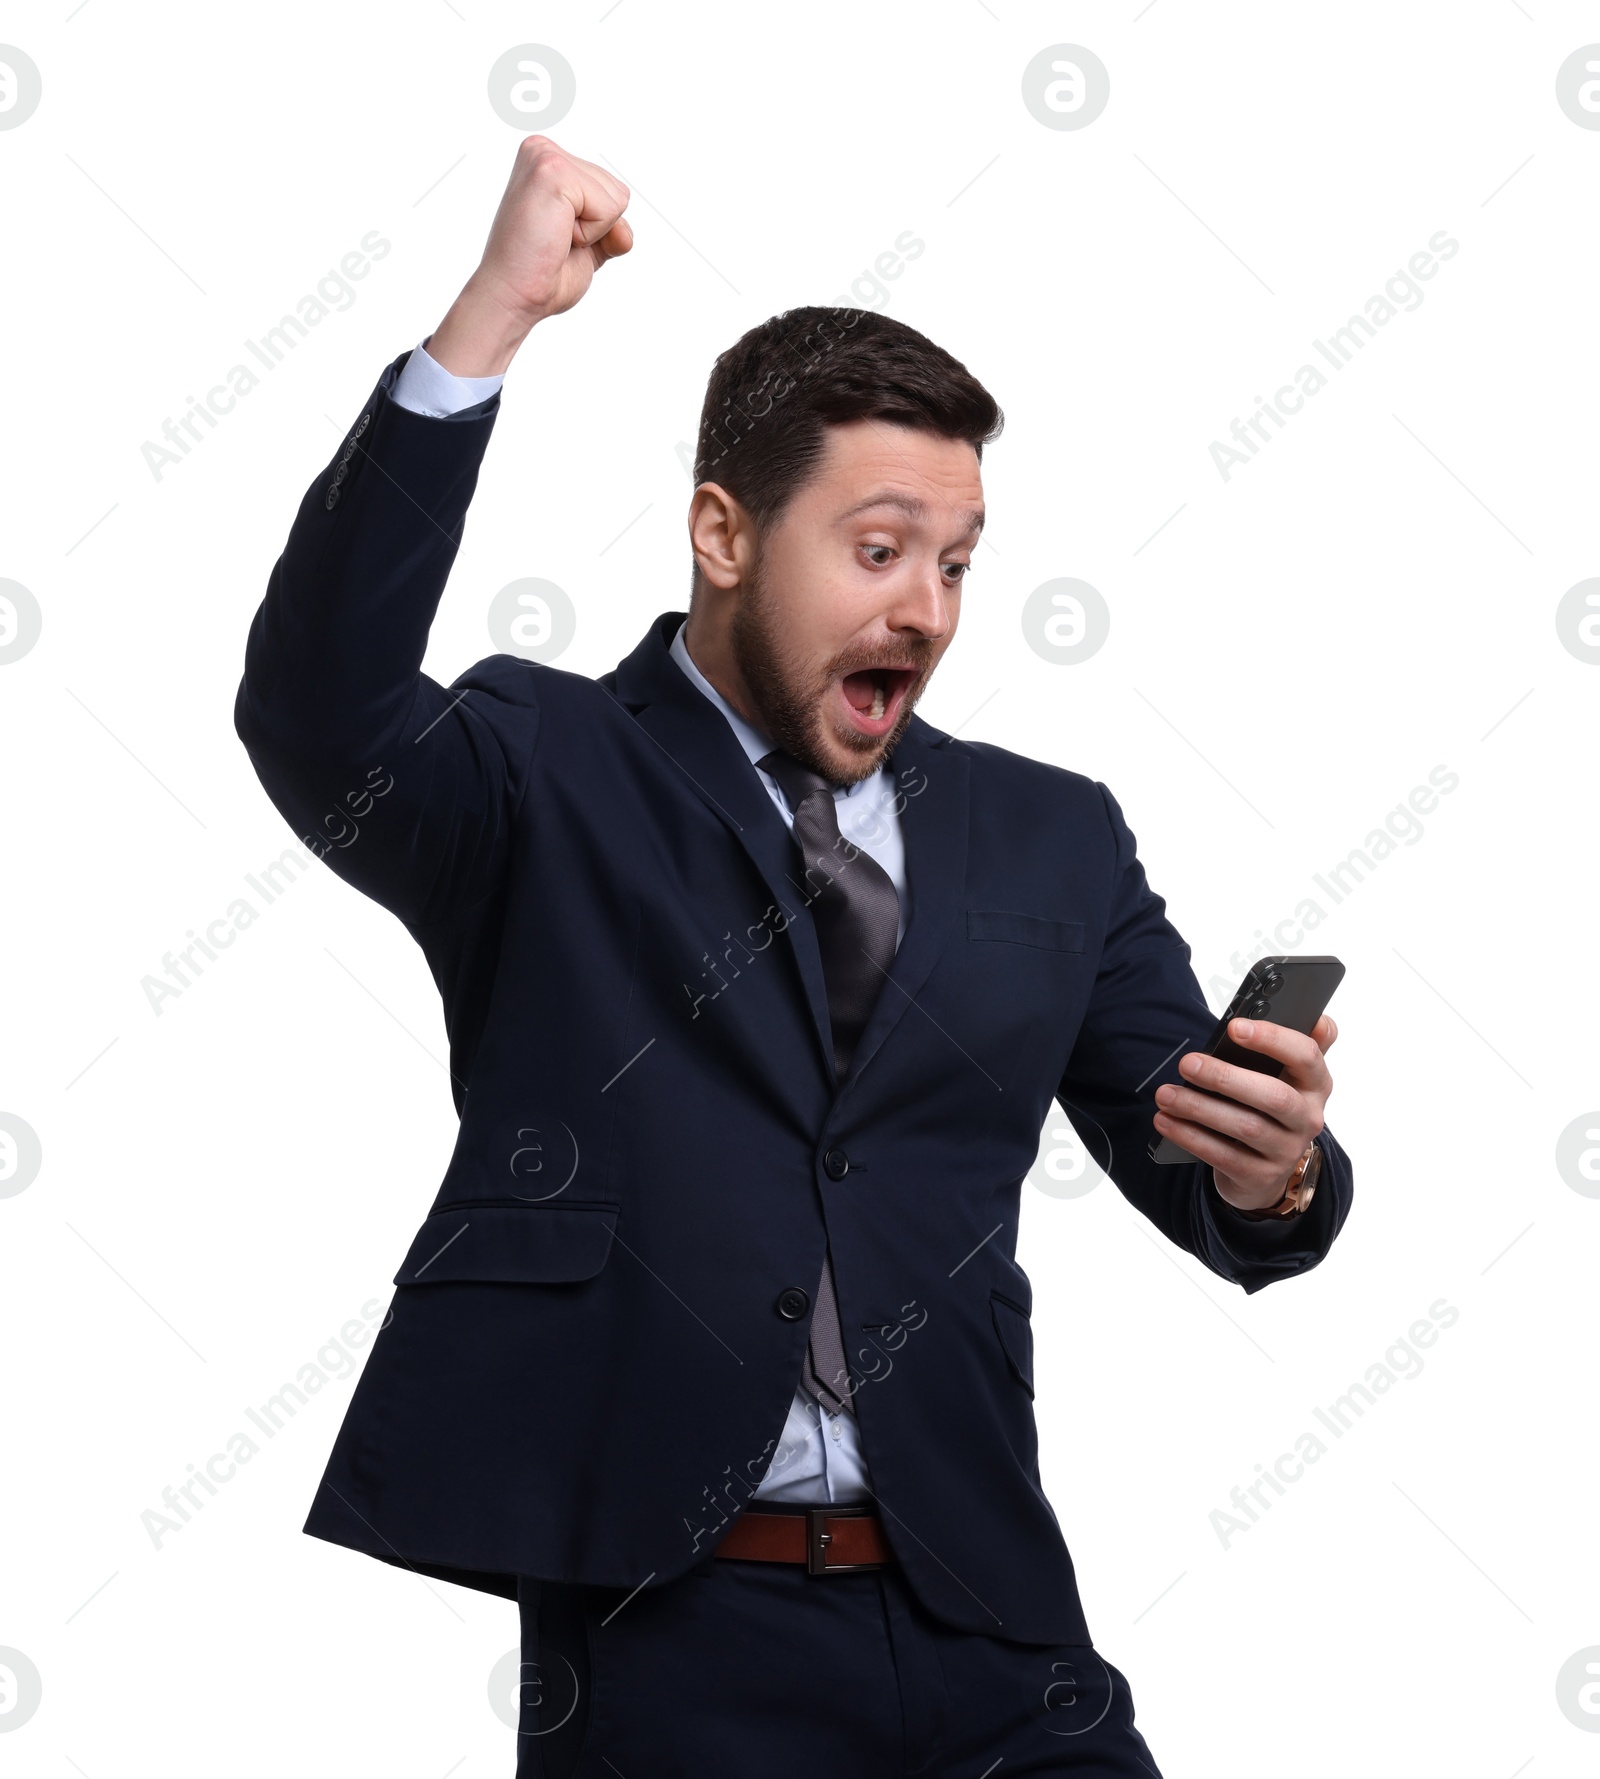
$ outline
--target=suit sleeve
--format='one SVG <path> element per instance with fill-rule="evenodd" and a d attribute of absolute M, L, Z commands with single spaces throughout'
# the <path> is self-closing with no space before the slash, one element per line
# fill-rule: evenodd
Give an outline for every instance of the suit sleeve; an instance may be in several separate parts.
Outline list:
<path fill-rule="evenodd" d="M 457 914 L 490 893 L 504 873 L 512 823 L 537 732 L 536 669 L 507 656 L 491 657 L 446 688 L 421 671 L 429 629 L 455 558 L 482 459 L 498 412 L 498 394 L 448 417 L 424 417 L 392 399 L 406 353 L 387 368 L 337 452 L 306 492 L 249 633 L 234 723 L 262 785 L 305 845 L 349 882 L 416 928 Z"/>
<path fill-rule="evenodd" d="M 1216 1023 L 1192 969 L 1190 949 L 1166 916 L 1164 900 L 1150 888 L 1120 807 L 1105 785 L 1098 784 L 1114 845 L 1107 937 L 1088 1009 L 1056 1096 L 1083 1143 L 1126 1198 L 1170 1239 L 1218 1274 L 1252 1293 L 1278 1278 L 1307 1270 L 1324 1258 L 1348 1213 L 1353 1196 L 1350 1160 L 1326 1126 L 1316 1141 L 1324 1153 L 1321 1177 L 1309 1208 L 1297 1218 L 1258 1220 L 1242 1216 L 1217 1193 L 1209 1164 L 1159 1165 L 1149 1159 L 1155 1089 L 1165 1081 L 1181 1081 L 1176 1065 L 1184 1051 L 1203 1045 Z"/>

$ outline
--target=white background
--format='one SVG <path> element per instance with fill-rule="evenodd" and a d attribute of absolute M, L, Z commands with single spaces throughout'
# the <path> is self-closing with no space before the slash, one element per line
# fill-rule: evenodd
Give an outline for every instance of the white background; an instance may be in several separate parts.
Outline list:
<path fill-rule="evenodd" d="M 514 368 L 427 667 L 445 681 L 488 652 L 487 603 L 517 576 L 554 579 L 579 611 L 566 668 L 603 673 L 687 590 L 684 465 L 714 354 L 776 309 L 845 299 L 890 310 L 962 358 L 1009 416 L 984 465 L 990 520 L 956 644 L 922 706 L 930 721 L 1106 780 L 1205 982 L 1222 978 L 1440 764 L 1461 782 L 1300 947 L 1345 959 L 1329 1123 L 1355 1161 L 1356 1208 L 1324 1266 L 1248 1299 L 1159 1241 L 1107 1183 L 1070 1200 L 1027 1189 L 1020 1256 L 1035 1282 L 1042 1460 L 1100 1648 L 1129 1675 L 1150 1747 L 1168 1775 L 1592 1774 L 1600 1746 L 1558 1709 L 1557 1670 L 1600 1637 L 1594 1518 L 1597 1201 L 1561 1178 L 1556 1139 L 1595 1106 L 1595 668 L 1560 645 L 1557 600 L 1594 573 L 1596 196 L 1600 141 L 1556 105 L 1557 67 L 1600 34 L 1600 7 L 1569 0 L 1206 4 L 1200 0 L 752 5 L 442 3 L 278 9 L 54 3 L 0 9 L 0 34 L 42 69 L 43 103 L 0 143 L 6 305 L 1 566 L 43 609 L 39 645 L 0 672 L 6 847 L 2 1110 L 39 1133 L 42 1171 L 0 1207 L 0 1333 L 5 1355 L 0 1641 L 38 1666 L 44 1703 L 1 1747 L 18 1775 L 306 1771 L 510 1775 L 515 1737 L 489 1709 L 487 1675 L 516 1640 L 515 1608 L 306 1539 L 299 1529 L 351 1386 L 337 1379 L 158 1550 L 140 1519 L 387 1285 L 433 1194 L 455 1134 L 437 992 L 403 928 L 320 868 L 293 884 L 189 990 L 154 1013 L 140 984 L 290 842 L 231 729 L 246 630 L 295 509 L 387 362 L 434 327 L 474 264 L 520 136 L 487 103 L 488 68 L 515 44 L 552 44 L 576 69 L 577 101 L 551 134 L 631 183 L 637 246 L 574 313 L 537 331 Z M 1460 251 L 1329 386 L 1226 482 L 1208 451 L 1442 228 Z M 393 249 L 295 352 L 158 481 L 140 451 L 374 228 Z M 1210 1520 L 1441 1297 L 1460 1313 L 1408 1377 L 1226 1549 Z M 1108 644 L 1078 667 L 1040 660 L 1019 624 L 1026 595 L 1058 575 L 1092 582 L 1112 613 Z M 1053 43 L 1087 45 L 1110 69 L 1111 102 L 1088 128 L 1045 129 L 1021 102 L 1022 69 Z M 926 247 L 893 281 L 851 283 L 908 228 Z"/>

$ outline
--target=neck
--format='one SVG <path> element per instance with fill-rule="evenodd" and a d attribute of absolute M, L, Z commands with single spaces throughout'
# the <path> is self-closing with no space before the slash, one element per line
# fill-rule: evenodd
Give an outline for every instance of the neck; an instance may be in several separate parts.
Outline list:
<path fill-rule="evenodd" d="M 750 689 L 738 665 L 730 640 L 730 625 L 726 620 L 719 622 L 707 612 L 703 598 L 692 601 L 684 636 L 685 645 L 696 667 L 747 723 L 765 732 L 769 729 L 751 694 Z"/>

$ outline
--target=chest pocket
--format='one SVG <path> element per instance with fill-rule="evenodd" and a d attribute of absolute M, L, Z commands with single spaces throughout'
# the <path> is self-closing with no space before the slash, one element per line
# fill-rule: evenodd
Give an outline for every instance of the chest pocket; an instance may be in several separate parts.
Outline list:
<path fill-rule="evenodd" d="M 973 911 L 967 913 L 967 938 L 971 941 L 1004 943 L 1057 951 L 1082 953 L 1085 943 L 1085 923 L 1078 921 L 1060 921 L 1012 911 Z"/>

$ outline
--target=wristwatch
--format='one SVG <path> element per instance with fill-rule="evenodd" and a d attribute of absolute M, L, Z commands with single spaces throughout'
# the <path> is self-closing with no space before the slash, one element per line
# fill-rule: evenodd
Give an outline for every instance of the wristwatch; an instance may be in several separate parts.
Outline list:
<path fill-rule="evenodd" d="M 1323 1153 L 1314 1138 L 1300 1157 L 1281 1198 L 1273 1205 L 1257 1210 L 1241 1210 L 1234 1206 L 1236 1213 L 1253 1221 L 1296 1216 L 1304 1212 L 1312 1200 L 1323 1163 Z"/>

